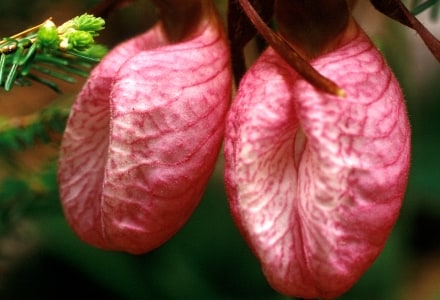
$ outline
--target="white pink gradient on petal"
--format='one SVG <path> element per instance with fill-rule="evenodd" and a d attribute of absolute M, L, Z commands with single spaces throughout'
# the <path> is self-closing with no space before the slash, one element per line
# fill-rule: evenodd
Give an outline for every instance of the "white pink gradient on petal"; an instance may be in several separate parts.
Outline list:
<path fill-rule="evenodd" d="M 70 225 L 82 240 L 100 248 L 138 253 L 144 253 L 161 245 L 181 228 L 198 204 L 215 164 L 224 134 L 224 122 L 230 100 L 231 74 L 227 42 L 221 27 L 215 22 L 207 21 L 196 35 L 182 42 L 169 44 L 162 30 L 160 23 L 150 30 L 118 46 L 108 54 L 94 70 L 74 104 L 62 142 L 59 164 L 59 180 L 63 209 Z"/>
<path fill-rule="evenodd" d="M 305 298 L 334 298 L 349 290 L 380 253 L 398 216 L 406 186 L 409 169 L 410 149 L 410 129 L 403 96 L 397 81 L 379 52 L 361 29 L 357 29 L 351 40 L 333 51 L 315 59 L 312 64 L 320 73 L 334 81 L 346 91 L 347 98 L 343 99 L 320 92 L 303 80 L 270 47 L 250 69 L 240 84 L 237 96 L 228 115 L 225 142 L 225 154 L 226 164 L 225 179 L 233 217 L 251 248 L 259 259 L 269 283 L 280 293 Z"/>

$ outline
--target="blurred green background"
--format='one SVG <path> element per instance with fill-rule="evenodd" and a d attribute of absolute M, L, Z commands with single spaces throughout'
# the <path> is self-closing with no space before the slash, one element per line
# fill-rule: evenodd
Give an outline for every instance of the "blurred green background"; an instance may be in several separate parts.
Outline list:
<path fill-rule="evenodd" d="M 238 233 L 230 216 L 223 184 L 221 158 L 200 205 L 184 228 L 166 244 L 151 253 L 139 256 L 102 251 L 88 246 L 79 241 L 66 224 L 60 209 L 55 176 L 57 147 L 60 139 L 53 128 L 63 123 L 62 118 L 50 127 L 46 142 L 40 138 L 34 140 L 27 135 L 45 135 L 46 126 L 14 132 L 21 139 L 16 146 L 11 146 L 10 132 L 0 132 L 0 156 L 0 300 L 27 299 L 75 299 L 82 297 L 109 299 L 290 299 L 273 291 L 267 284 L 255 259 Z M 363 0 L 354 14 L 383 52 L 400 81 L 405 94 L 412 127 L 412 161 L 410 179 L 401 215 L 381 256 L 356 285 L 340 299 L 408 299 L 440 300 L 440 120 L 435 116 L 440 116 L 440 66 L 413 32 L 379 15 Z M 0 36 L 7 36 L 39 23 L 52 16 L 57 24 L 89 10 L 99 1 L 38 1 L 16 0 L 0 2 Z M 19 118 L 39 111 L 48 105 L 70 104 L 84 80 L 78 79 L 78 84 L 61 86 L 65 92 L 61 97 L 45 87 L 16 87 L 10 93 L 0 92 L 0 119 Z M 106 29 L 98 40 L 110 47 L 123 40 L 147 29 L 155 20 L 155 12 L 149 0 L 141 0 L 116 11 L 108 18 Z M 440 20 L 429 19 L 428 13 L 421 16 L 434 34 L 440 34 Z M 216 1 L 223 16 L 226 9 L 226 1 Z"/>

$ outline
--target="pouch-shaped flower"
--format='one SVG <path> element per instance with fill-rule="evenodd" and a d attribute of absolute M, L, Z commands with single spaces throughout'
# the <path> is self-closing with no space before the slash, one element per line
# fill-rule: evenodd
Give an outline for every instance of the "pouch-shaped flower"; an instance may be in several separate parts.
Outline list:
<path fill-rule="evenodd" d="M 63 208 L 69 224 L 81 239 L 100 248 L 140 253 L 156 248 L 170 238 L 187 220 L 199 201 L 214 167 L 224 134 L 224 122 L 230 99 L 231 75 L 227 41 L 216 17 L 211 16 L 205 18 L 195 32 L 186 39 L 177 43 L 168 42 L 161 22 L 145 33 L 115 47 L 94 70 L 73 105 L 61 146 L 58 177 Z"/>
<path fill-rule="evenodd" d="M 399 213 L 407 181 L 410 153 L 410 130 L 403 96 L 397 81 L 381 55 L 361 29 L 355 25 L 355 33 L 349 41 L 335 49 L 314 59 L 311 64 L 322 74 L 337 83 L 347 93 L 345 99 L 321 92 L 305 81 L 271 48 L 265 51 L 243 78 L 227 119 L 225 143 L 226 172 L 225 179 L 233 217 L 252 250 L 260 261 L 265 275 L 272 287 L 284 294 L 306 298 L 334 298 L 347 291 L 373 262 L 382 249 Z"/>

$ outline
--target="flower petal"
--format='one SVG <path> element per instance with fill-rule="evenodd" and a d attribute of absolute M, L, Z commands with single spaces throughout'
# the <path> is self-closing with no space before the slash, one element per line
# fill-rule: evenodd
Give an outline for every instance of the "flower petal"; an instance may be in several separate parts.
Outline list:
<path fill-rule="evenodd" d="M 233 217 L 250 246 L 261 262 L 265 274 L 270 284 L 281 293 L 306 298 L 334 298 L 348 290 L 371 264 L 381 251 L 398 215 L 408 176 L 410 149 L 410 129 L 402 94 L 395 78 L 379 53 L 365 34 L 360 29 L 354 39 L 342 47 L 315 60 L 312 64 L 322 74 L 336 82 L 347 92 L 347 98 L 343 99 L 318 91 L 299 77 L 272 49 L 268 49 L 243 79 L 227 120 L 225 147 L 226 168 L 225 179 Z"/>
<path fill-rule="evenodd" d="M 224 133 L 224 121 L 230 98 L 231 75 L 226 41 L 218 25 L 208 24 L 201 34 L 185 42 L 170 45 L 166 45 L 159 25 L 148 32 L 116 48 L 96 69 L 75 103 L 63 139 L 59 169 L 59 180 L 64 210 L 70 224 L 79 236 L 85 241 L 101 248 L 138 253 L 143 253 L 159 246 L 171 237 L 186 221 L 198 203 L 214 167 Z"/>

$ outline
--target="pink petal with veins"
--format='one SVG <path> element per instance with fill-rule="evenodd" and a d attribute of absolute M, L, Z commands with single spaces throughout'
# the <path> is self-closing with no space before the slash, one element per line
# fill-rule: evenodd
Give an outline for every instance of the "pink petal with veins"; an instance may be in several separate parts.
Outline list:
<path fill-rule="evenodd" d="M 315 60 L 312 65 L 324 75 L 338 83 L 347 92 L 347 98 L 343 99 L 320 92 L 300 78 L 272 49 L 268 49 L 247 73 L 242 81 L 236 98 L 227 119 L 225 146 L 226 169 L 225 178 L 233 217 L 251 248 L 259 259 L 269 283 L 281 293 L 304 298 L 334 298 L 348 290 L 372 263 L 381 251 L 398 216 L 408 177 L 410 150 L 410 129 L 403 97 L 397 81 L 382 57 L 365 34 L 359 29 L 354 39 L 340 48 Z"/>
<path fill-rule="evenodd" d="M 227 41 L 217 24 L 207 24 L 200 34 L 184 42 L 168 45 L 160 25 L 156 25 L 153 29 L 118 46 L 95 68 L 73 106 L 62 142 L 58 176 L 63 207 L 69 223 L 81 239 L 91 244 L 105 249 L 126 251 L 132 253 L 142 253 L 158 247 L 172 236 L 187 220 L 197 205 L 214 167 L 224 133 L 224 121 L 229 104 L 231 80 Z"/>

